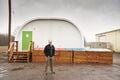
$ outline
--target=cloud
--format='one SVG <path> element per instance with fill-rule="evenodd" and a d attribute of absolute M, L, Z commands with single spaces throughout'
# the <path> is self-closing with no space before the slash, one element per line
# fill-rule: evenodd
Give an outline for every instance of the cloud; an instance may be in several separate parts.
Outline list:
<path fill-rule="evenodd" d="M 14 12 L 14 14 L 12 13 L 14 17 L 13 16 L 12 27 L 13 25 L 15 29 L 16 26 L 19 26 L 25 23 L 25 22 L 35 18 L 64 18 L 69 20 L 76 24 L 83 33 L 87 39 L 91 41 L 96 33 L 105 31 L 114 29 L 115 27 L 120 25 L 119 20 L 120 22 L 120 0 L 12 0 L 12 9 Z M 0 10 L 1 8 L 4 5 L 0 5 Z M 2 16 L 4 16 L 0 14 L 0 18 Z M 1 4 L 2 2 L 3 4 L 3 0 L 1 0 L 0 1 L 2 1 Z M 90 35 L 88 37 L 88 34 L 92 34 Z M 1 10 L 3 11 L 5 10 Z M 4 13 L 6 12 L 2 12 Z M 117 27 L 118 28 L 120 27 Z"/>

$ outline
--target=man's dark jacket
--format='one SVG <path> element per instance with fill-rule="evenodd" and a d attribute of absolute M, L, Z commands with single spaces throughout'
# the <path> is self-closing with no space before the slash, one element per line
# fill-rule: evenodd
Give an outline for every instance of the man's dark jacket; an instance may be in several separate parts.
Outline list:
<path fill-rule="evenodd" d="M 51 57 L 55 55 L 55 48 L 52 44 L 51 47 L 49 43 L 48 45 L 45 46 L 44 51 L 46 57 L 49 57 L 47 56 Z"/>

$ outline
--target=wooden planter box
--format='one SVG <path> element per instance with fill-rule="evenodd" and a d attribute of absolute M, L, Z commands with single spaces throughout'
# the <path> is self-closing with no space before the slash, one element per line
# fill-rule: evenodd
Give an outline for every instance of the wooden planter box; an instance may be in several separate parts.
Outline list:
<path fill-rule="evenodd" d="M 85 51 L 85 52 L 87 55 L 87 61 L 90 62 L 95 63 L 99 63 L 112 64 L 113 60 L 113 58 L 112 54 L 113 56 L 112 52 L 98 51 Z"/>
<path fill-rule="evenodd" d="M 113 56 L 112 52 L 103 52 L 99 54 L 99 63 L 112 64 L 113 62 Z"/>
<path fill-rule="evenodd" d="M 54 58 L 54 63 L 58 63 L 56 64 L 61 63 L 97 63 L 112 64 L 113 62 L 113 56 L 112 52 L 98 51 L 73 51 L 61 50 L 57 50 Z M 45 63 L 46 60 L 43 50 L 34 50 L 32 54 L 32 62 L 43 63 Z"/>
<path fill-rule="evenodd" d="M 40 63 L 38 62 L 42 63 L 46 61 L 45 56 L 43 50 L 34 50 L 32 54 L 32 62 L 35 62 Z"/>
<path fill-rule="evenodd" d="M 87 61 L 87 53 L 86 55 L 85 51 L 74 51 L 74 63 L 86 63 Z"/>
<path fill-rule="evenodd" d="M 72 51 L 59 50 L 57 52 L 56 50 L 55 63 L 72 63 Z"/>

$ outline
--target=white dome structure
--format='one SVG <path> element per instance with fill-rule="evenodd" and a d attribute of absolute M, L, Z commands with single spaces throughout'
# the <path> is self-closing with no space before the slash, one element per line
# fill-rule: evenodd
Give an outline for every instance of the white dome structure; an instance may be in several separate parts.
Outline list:
<path fill-rule="evenodd" d="M 84 41 L 80 31 L 73 23 L 67 20 L 59 19 L 34 19 L 36 20 L 32 20 L 27 23 L 21 27 L 21 28 L 17 34 L 18 35 L 14 38 L 19 42 L 19 50 L 25 50 L 25 46 L 27 46 L 27 42 L 32 41 L 34 41 L 35 45 L 35 47 L 44 48 L 45 45 L 48 44 L 48 40 L 52 40 L 52 42 L 56 48 L 64 48 L 69 49 L 74 48 L 74 49 L 78 48 L 76 49 L 84 48 Z"/>

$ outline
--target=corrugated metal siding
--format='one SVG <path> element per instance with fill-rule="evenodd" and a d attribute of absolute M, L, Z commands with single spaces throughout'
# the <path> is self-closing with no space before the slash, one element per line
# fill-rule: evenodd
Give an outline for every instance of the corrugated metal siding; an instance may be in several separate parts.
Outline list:
<path fill-rule="evenodd" d="M 106 35 L 106 42 L 110 42 L 112 46 L 114 51 L 116 52 L 120 52 L 120 29 L 114 31 L 112 31 L 108 33 L 106 32 L 107 33 L 97 34 L 96 37 L 96 41 L 99 42 L 100 42 L 100 36 L 102 35 Z"/>

